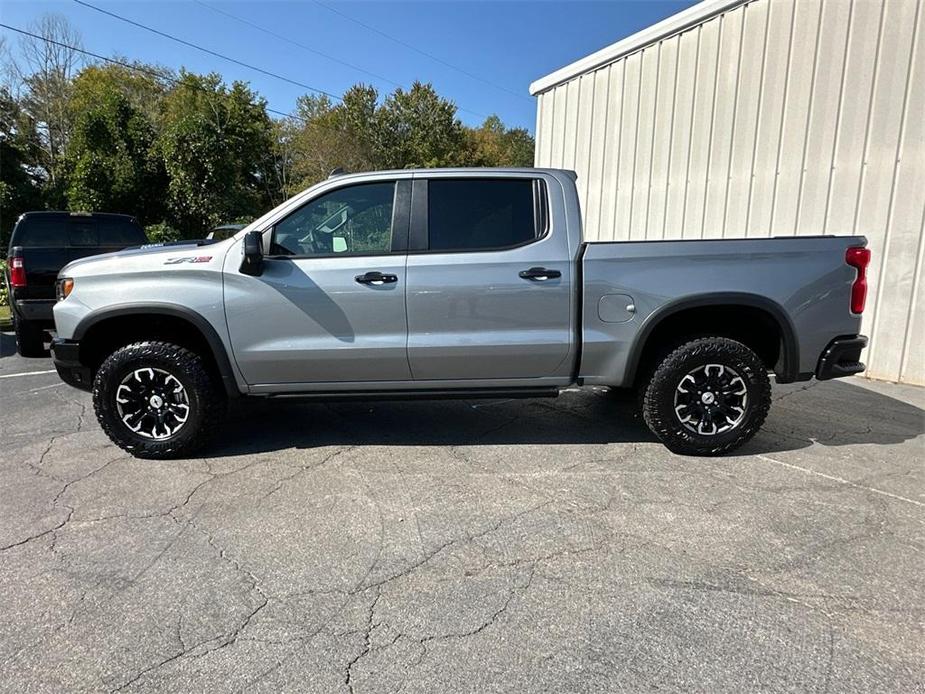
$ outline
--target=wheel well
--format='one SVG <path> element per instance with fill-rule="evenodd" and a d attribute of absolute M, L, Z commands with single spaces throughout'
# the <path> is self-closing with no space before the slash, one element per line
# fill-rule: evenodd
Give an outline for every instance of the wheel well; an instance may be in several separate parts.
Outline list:
<path fill-rule="evenodd" d="M 658 323 L 646 338 L 642 346 L 641 358 L 635 374 L 647 374 L 661 358 L 684 342 L 701 337 L 726 337 L 742 343 L 754 351 L 769 370 L 783 373 L 786 353 L 785 336 L 779 321 L 769 312 L 758 307 L 743 305 L 711 305 L 682 309 L 667 316 Z"/>
<path fill-rule="evenodd" d="M 177 316 L 145 313 L 115 316 L 101 320 L 90 326 L 80 339 L 80 362 L 94 373 L 108 356 L 121 347 L 143 340 L 154 340 L 168 342 L 187 348 L 202 357 L 207 367 L 221 383 L 222 373 L 211 345 L 200 329 L 190 321 Z"/>

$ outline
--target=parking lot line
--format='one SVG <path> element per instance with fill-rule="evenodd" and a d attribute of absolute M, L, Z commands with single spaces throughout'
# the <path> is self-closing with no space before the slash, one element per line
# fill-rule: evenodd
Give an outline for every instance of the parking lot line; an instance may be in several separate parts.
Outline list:
<path fill-rule="evenodd" d="M 3 379 L 16 377 L 38 375 L 53 373 L 57 373 L 55 369 L 45 370 L 39 371 L 10 374 L 0 375 L 0 379 Z"/>
<path fill-rule="evenodd" d="M 765 461 L 796 470 L 804 473 L 813 475 L 875 493 L 922 507 L 925 507 L 925 503 L 878 489 L 859 484 L 846 479 L 830 475 L 797 465 L 777 460 L 764 455 L 758 454 L 756 457 Z"/>

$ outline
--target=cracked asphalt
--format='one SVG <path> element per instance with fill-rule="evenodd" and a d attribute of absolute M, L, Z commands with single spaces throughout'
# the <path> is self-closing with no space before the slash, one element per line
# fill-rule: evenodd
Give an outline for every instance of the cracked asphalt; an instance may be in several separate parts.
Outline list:
<path fill-rule="evenodd" d="M 66 387 L 50 372 L 50 362 L 12 356 L 12 338 L 3 334 L 0 375 L 0 692 L 277 692 L 499 692 L 704 691 L 909 692 L 925 690 L 925 464 L 925 389 L 859 380 L 779 386 L 766 429 L 739 454 L 721 459 L 688 459 L 672 455 L 652 439 L 626 402 L 600 391 L 566 393 L 557 400 L 313 404 L 260 402 L 234 408 L 221 441 L 196 459 L 166 462 L 136 461 L 109 443 L 96 424 L 89 395 Z"/>

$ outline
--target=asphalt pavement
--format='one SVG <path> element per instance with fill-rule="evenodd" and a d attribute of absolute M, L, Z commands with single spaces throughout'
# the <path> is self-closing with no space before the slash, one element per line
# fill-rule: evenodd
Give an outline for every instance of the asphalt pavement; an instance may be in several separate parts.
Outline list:
<path fill-rule="evenodd" d="M 149 692 L 743 692 L 912 692 L 925 690 L 925 389 L 855 379 L 775 387 L 773 409 L 764 430 L 740 454 L 714 460 L 676 457 L 652 439 L 628 403 L 603 391 L 568 392 L 556 400 L 517 400 L 320 404 L 255 402 L 234 407 L 220 440 L 196 459 L 164 462 L 134 460 L 110 443 L 97 427 L 89 395 L 61 384 L 48 360 L 14 356 L 11 336 L 1 336 L 0 386 L 0 692 L 128 691 Z"/>

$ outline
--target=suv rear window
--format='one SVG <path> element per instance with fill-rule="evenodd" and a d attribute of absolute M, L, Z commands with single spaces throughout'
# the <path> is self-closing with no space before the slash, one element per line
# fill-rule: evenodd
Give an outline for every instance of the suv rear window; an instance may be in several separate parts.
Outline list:
<path fill-rule="evenodd" d="M 537 187 L 533 179 L 431 179 L 428 184 L 428 246 L 431 251 L 488 250 L 517 246 L 536 239 L 542 232 L 538 218 L 535 194 Z"/>

